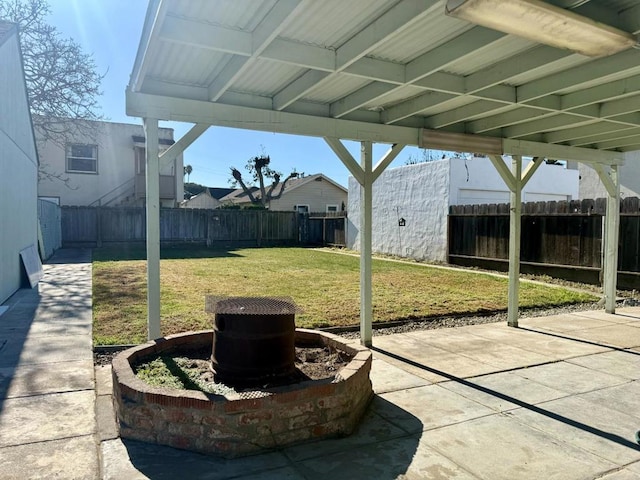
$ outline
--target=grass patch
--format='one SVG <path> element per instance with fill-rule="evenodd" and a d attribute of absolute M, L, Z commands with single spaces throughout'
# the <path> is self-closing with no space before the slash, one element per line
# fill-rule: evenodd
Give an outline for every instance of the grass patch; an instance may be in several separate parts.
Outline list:
<path fill-rule="evenodd" d="M 359 258 L 303 248 L 252 248 L 229 250 L 216 250 L 201 248 L 163 248 L 161 264 L 161 326 L 163 335 L 185 331 L 211 328 L 211 317 L 204 312 L 205 295 L 262 296 L 291 296 L 305 312 L 296 316 L 297 327 L 312 327 L 352 325 L 359 323 Z M 507 280 L 490 275 L 432 268 L 420 265 L 373 260 L 373 296 L 374 322 L 501 310 L 507 307 Z M 125 249 L 94 249 L 93 262 L 94 339 L 96 344 L 140 343 L 146 340 L 146 265 L 143 248 Z M 594 296 L 561 288 L 522 283 L 520 291 L 520 306 L 525 307 L 543 307 L 596 300 Z"/>

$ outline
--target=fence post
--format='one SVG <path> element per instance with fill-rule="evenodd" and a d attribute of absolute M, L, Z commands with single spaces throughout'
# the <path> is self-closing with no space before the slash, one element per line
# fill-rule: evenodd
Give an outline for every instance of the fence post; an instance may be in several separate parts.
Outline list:
<path fill-rule="evenodd" d="M 96 210 L 96 245 L 98 248 L 102 247 L 102 224 L 101 207 L 97 205 Z"/>

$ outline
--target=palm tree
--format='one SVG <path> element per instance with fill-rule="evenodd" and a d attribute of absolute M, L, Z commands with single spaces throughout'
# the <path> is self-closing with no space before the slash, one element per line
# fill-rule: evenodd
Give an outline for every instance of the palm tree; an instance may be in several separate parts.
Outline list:
<path fill-rule="evenodd" d="M 191 165 L 186 165 L 184 168 L 184 174 L 187 175 L 187 183 L 190 183 L 190 174 L 192 173 L 193 169 Z"/>

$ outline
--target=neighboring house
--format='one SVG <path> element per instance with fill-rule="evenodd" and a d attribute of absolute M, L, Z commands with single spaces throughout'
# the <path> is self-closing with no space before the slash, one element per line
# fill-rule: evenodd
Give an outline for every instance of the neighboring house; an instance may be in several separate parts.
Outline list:
<path fill-rule="evenodd" d="M 210 209 L 219 208 L 222 204 L 220 199 L 232 193 L 236 190 L 232 188 L 226 188 L 208 187 L 203 191 L 183 201 L 180 205 L 181 208 L 189 208 Z"/>
<path fill-rule="evenodd" d="M 622 153 L 625 163 L 619 167 L 620 189 L 621 198 L 632 197 L 640 197 L 640 151 Z M 595 170 L 586 164 L 581 164 L 572 163 L 569 168 L 577 169 L 579 173 L 579 199 L 586 199 L 605 198 L 607 193 Z"/>
<path fill-rule="evenodd" d="M 17 26 L 11 23 L 0 21 L 0 93 L 0 305 L 26 282 L 20 259 L 20 251 L 28 247 L 37 245 L 38 232 L 37 203 L 37 186 L 38 158 L 27 96 L 22 59 L 20 50 Z"/>
<path fill-rule="evenodd" d="M 490 160 L 483 157 L 453 158 L 390 169 L 383 172 L 373 185 L 373 205 L 372 246 L 374 252 L 389 254 L 429 261 L 446 261 L 447 243 L 447 220 L 449 206 L 463 204 L 502 203 L 509 202 L 510 193 Z M 576 200 L 578 193 L 578 172 L 559 165 L 550 165 L 543 163 L 523 189 L 522 201 Z M 360 186 L 354 178 L 349 178 L 349 190 L 347 247 L 359 250 Z"/>
<path fill-rule="evenodd" d="M 289 211 L 294 210 L 302 213 L 313 212 L 338 212 L 346 210 L 348 192 L 346 188 L 322 174 L 316 174 L 293 179 L 288 181 L 281 197 L 270 201 L 266 207 L 271 211 Z M 229 204 L 250 205 L 251 203 L 247 194 L 241 189 L 237 189 L 220 200 L 222 204 Z M 277 197 L 281 191 L 282 182 L 273 189 L 272 196 Z M 256 198 L 260 198 L 260 189 L 252 186 L 252 193 Z M 264 187 L 267 192 L 269 187 Z"/>
<path fill-rule="evenodd" d="M 145 171 L 145 139 L 142 125 L 83 120 L 76 122 L 77 126 L 67 135 L 68 139 L 65 146 L 51 140 L 45 141 L 37 133 L 39 157 L 41 162 L 41 173 L 38 184 L 38 193 L 40 197 L 62 205 L 85 206 L 115 206 L 120 205 L 143 206 L 146 188 Z M 161 207 L 176 207 L 183 198 L 183 159 L 182 155 L 167 164 L 160 159 L 160 193 Z M 173 128 L 159 128 L 160 153 L 173 145 Z"/>

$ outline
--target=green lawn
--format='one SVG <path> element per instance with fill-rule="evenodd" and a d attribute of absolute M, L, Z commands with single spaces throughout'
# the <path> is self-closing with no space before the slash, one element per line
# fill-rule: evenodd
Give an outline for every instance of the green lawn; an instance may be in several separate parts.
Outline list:
<path fill-rule="evenodd" d="M 254 248 L 216 250 L 192 247 L 188 248 L 163 248 L 161 264 L 161 326 L 163 335 L 184 331 L 211 328 L 211 316 L 204 311 L 205 295 L 258 296 L 290 296 L 305 311 L 296 317 L 297 326 L 304 327 L 352 325 L 359 323 L 359 261 L 356 257 L 303 248 Z M 373 261 L 373 296 L 374 322 L 422 318 L 431 316 L 499 310 L 505 310 L 507 305 L 507 280 L 488 275 L 427 267 L 415 264 L 391 262 L 379 259 Z M 94 340 L 97 344 L 139 343 L 146 340 L 146 267 L 144 249 L 103 248 L 94 250 L 93 262 Z M 595 300 L 593 296 L 560 288 L 521 283 L 520 301 L 521 307 L 540 307 Z"/>

